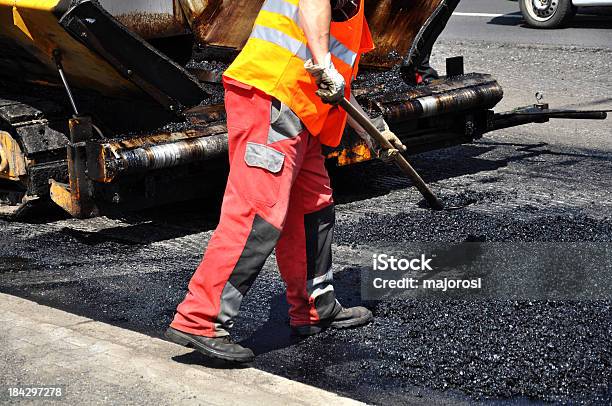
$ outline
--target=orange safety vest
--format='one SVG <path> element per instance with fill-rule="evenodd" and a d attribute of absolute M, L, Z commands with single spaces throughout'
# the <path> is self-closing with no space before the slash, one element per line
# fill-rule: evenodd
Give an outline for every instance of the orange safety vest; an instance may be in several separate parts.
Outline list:
<path fill-rule="evenodd" d="M 346 122 L 346 113 L 338 107 L 323 103 L 315 93 L 318 88 L 313 78 L 304 68 L 304 62 L 312 57 L 303 31 L 299 25 L 299 0 L 266 0 L 255 21 L 254 27 L 249 39 L 241 52 L 225 72 L 224 76 L 252 86 L 279 100 L 289 107 L 301 120 L 312 135 L 318 136 L 322 144 L 334 147 L 339 144 Z M 346 97 L 350 98 L 350 83 L 356 75 L 361 54 L 374 49 L 371 36 L 364 14 L 364 1 L 360 0 L 359 12 L 345 22 L 331 22 L 330 33 L 330 51 L 334 65 L 347 82 Z"/>

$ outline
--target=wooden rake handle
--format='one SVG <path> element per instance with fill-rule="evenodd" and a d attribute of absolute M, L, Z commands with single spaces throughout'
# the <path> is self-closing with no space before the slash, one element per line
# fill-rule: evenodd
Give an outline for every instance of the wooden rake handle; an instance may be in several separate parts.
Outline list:
<path fill-rule="evenodd" d="M 394 163 L 399 167 L 401 171 L 409 177 L 432 209 L 437 210 L 443 210 L 443 203 L 439 200 L 417 172 L 405 158 L 404 156 L 399 153 L 394 156 Z M 391 149 L 395 148 L 382 134 L 374 125 L 369 118 L 364 115 L 357 109 L 344 97 L 339 104 L 375 141 L 384 149 Z"/>

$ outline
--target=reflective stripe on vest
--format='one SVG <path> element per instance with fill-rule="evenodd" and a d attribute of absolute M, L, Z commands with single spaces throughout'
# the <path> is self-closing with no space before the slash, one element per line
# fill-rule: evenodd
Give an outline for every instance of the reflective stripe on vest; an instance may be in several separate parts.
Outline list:
<path fill-rule="evenodd" d="M 277 45 L 288 50 L 288 51 L 297 56 L 304 61 L 311 58 L 311 53 L 307 46 L 307 44 L 296 39 L 278 30 L 260 25 L 256 25 L 254 28 L 250 38 L 257 38 Z"/>
<path fill-rule="evenodd" d="M 275 13 L 283 15 L 293 20 L 297 23 L 299 22 L 299 9 L 297 4 L 292 4 L 284 0 L 267 0 L 262 7 L 261 10 Z"/>

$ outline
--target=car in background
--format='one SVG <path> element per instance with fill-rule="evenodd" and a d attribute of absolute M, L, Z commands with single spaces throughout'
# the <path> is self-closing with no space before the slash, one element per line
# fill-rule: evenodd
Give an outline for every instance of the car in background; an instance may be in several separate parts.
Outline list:
<path fill-rule="evenodd" d="M 521 12 L 528 25 L 537 28 L 555 28 L 560 27 L 570 22 L 575 15 L 578 7 L 603 7 L 612 6 L 612 1 L 608 0 L 519 0 L 519 4 Z"/>

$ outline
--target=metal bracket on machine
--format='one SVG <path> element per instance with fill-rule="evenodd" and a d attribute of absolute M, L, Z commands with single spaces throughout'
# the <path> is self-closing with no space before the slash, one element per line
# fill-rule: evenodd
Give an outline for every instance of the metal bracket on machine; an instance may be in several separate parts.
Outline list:
<path fill-rule="evenodd" d="M 129 31 L 93 0 L 85 0 L 80 2 L 69 10 L 60 20 L 60 24 L 76 39 L 101 56 L 113 66 L 124 76 L 162 105 L 169 110 L 179 114 L 186 108 L 196 106 L 208 95 L 195 78 L 184 69 L 151 46 L 143 39 Z"/>
<path fill-rule="evenodd" d="M 584 119 L 603 120 L 607 118 L 607 113 L 612 112 L 612 110 L 582 110 L 560 109 L 549 109 L 549 105 L 545 103 L 541 103 L 541 99 L 538 99 L 538 103 L 533 105 L 517 108 L 511 111 L 500 113 L 496 113 L 493 120 L 492 128 L 487 131 L 492 131 L 515 126 L 531 123 L 542 123 L 547 122 L 551 119 Z"/>
<path fill-rule="evenodd" d="M 69 121 L 70 131 L 70 144 L 67 148 L 67 158 L 68 164 L 69 184 L 60 183 L 52 179 L 50 181 L 50 199 L 74 217 L 79 218 L 87 218 L 99 215 L 99 211 L 94 202 L 93 187 L 91 180 L 87 177 L 87 167 L 86 144 L 92 137 L 92 123 L 90 117 L 75 117 Z"/>

